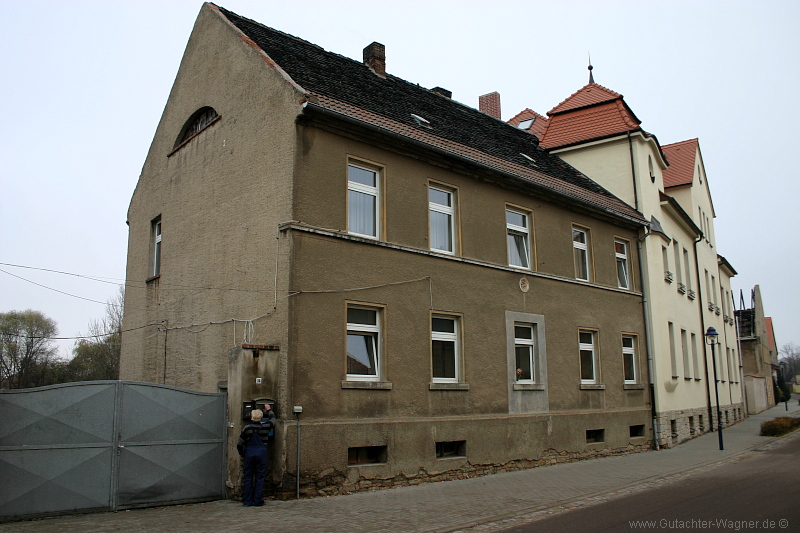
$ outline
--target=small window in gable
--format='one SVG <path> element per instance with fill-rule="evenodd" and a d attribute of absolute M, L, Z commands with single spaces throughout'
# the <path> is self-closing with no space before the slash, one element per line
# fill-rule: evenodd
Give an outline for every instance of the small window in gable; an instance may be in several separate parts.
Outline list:
<path fill-rule="evenodd" d="M 175 146 L 176 149 L 193 137 L 215 122 L 220 117 L 212 107 L 203 107 L 194 113 L 187 121 L 184 125 L 176 141 Z"/>

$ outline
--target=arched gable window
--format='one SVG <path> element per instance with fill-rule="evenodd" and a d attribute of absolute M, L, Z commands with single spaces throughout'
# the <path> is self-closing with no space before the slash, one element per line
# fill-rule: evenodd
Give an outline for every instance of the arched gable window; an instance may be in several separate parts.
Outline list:
<path fill-rule="evenodd" d="M 203 107 L 195 112 L 185 123 L 175 143 L 174 149 L 178 149 L 189 140 L 214 123 L 220 118 L 215 109 L 211 107 Z"/>

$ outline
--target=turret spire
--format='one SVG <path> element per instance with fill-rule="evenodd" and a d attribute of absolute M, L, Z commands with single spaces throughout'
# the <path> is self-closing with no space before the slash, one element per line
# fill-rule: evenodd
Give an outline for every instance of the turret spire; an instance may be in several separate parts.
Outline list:
<path fill-rule="evenodd" d="M 593 67 L 591 63 L 591 58 L 589 53 L 589 63 L 588 67 L 589 73 L 589 84 L 594 84 L 593 74 L 592 73 Z"/>

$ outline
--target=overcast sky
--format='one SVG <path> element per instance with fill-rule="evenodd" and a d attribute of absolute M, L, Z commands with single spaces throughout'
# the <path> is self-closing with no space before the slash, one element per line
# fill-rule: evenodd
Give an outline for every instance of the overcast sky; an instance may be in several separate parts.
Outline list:
<path fill-rule="evenodd" d="M 387 72 L 426 87 L 444 86 L 459 101 L 477 108 L 478 96 L 498 90 L 505 120 L 527 107 L 544 114 L 588 82 L 588 53 L 593 63 L 596 82 L 622 94 L 646 130 L 656 135 L 662 145 L 698 137 L 713 198 L 718 251 L 739 271 L 732 284 L 736 297 L 743 288 L 748 306 L 753 285 L 760 285 L 767 315 L 773 317 L 778 346 L 800 342 L 800 239 L 798 235 L 800 180 L 796 166 L 800 53 L 800 1 L 671 1 L 667 2 L 597 1 L 320 1 L 228 0 L 217 5 L 360 62 L 363 48 L 374 40 L 386 45 Z M 57 321 L 60 337 L 76 337 L 87 332 L 89 322 L 105 315 L 105 303 L 124 281 L 127 247 L 126 211 L 201 3 L 193 0 L 0 1 L 0 93 L 5 118 L 0 137 L 0 311 L 35 309 Z M 59 341 L 62 355 L 67 356 L 74 340 Z"/>

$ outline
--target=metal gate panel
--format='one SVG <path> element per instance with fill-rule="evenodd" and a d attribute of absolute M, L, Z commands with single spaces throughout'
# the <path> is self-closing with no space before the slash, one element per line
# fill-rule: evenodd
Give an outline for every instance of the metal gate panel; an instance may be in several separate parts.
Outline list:
<path fill-rule="evenodd" d="M 116 381 L 96 381 L 0 392 L 0 518 L 92 509 L 113 509 L 225 498 L 225 455 L 227 430 L 225 394 L 200 393 L 162 385 Z"/>
<path fill-rule="evenodd" d="M 119 460 L 119 482 L 116 505 L 117 509 L 151 505 L 168 502 L 204 500 L 225 497 L 226 408 L 225 397 L 218 394 L 198 393 L 170 387 L 125 383 L 123 387 L 120 415 Z"/>
<path fill-rule="evenodd" d="M 113 457 L 113 429 L 116 382 L 94 382 L 92 383 L 69 384 L 33 389 L 5 391 L 0 396 L 0 479 L 5 480 L 0 486 L 0 517 L 108 507 L 110 503 L 110 473 Z"/>

